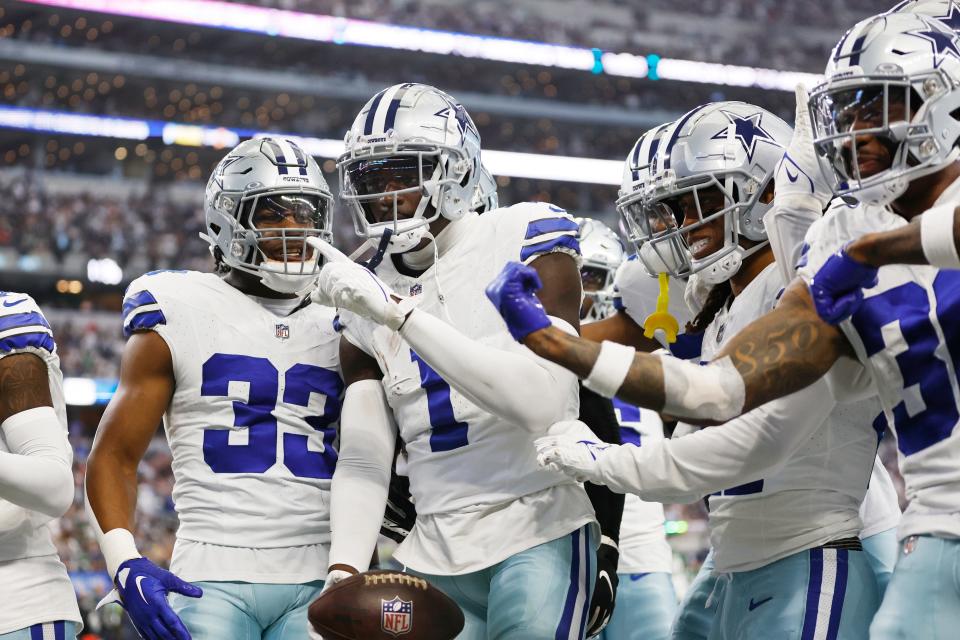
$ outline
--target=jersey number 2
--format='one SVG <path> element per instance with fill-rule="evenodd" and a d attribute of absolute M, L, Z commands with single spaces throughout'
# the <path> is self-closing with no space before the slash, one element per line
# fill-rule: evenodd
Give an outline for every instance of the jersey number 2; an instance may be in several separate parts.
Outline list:
<path fill-rule="evenodd" d="M 275 415 L 280 377 L 278 370 L 265 358 L 227 354 L 214 354 L 202 366 L 201 396 L 227 396 L 230 382 L 245 382 L 249 385 L 247 402 L 233 401 L 234 426 L 246 428 L 248 439 L 247 444 L 229 444 L 230 429 L 209 428 L 204 431 L 203 446 L 204 461 L 217 473 L 263 473 L 277 463 L 277 441 L 278 423 Z M 313 365 L 295 364 L 284 373 L 285 385 L 282 404 L 308 408 L 311 393 L 322 394 L 326 397 L 323 413 L 302 418 L 313 429 L 322 433 L 323 452 L 308 451 L 308 436 L 304 434 L 283 433 L 283 463 L 297 478 L 332 478 L 337 456 L 332 444 L 337 430 L 332 426 L 339 417 L 342 382 L 336 372 Z"/>

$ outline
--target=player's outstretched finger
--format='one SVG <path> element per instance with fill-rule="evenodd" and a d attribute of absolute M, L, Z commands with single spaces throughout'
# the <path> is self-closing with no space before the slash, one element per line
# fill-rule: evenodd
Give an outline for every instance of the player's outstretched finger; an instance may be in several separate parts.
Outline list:
<path fill-rule="evenodd" d="M 203 592 L 201 588 L 191 583 L 185 581 L 172 574 L 168 574 L 164 582 L 164 587 L 169 591 L 193 598 L 198 598 L 202 596 Z"/>
<path fill-rule="evenodd" d="M 809 96 L 803 83 L 798 83 L 795 88 L 796 109 L 794 125 L 796 129 L 800 129 L 802 124 L 805 128 L 805 130 L 809 130 Z"/>
<path fill-rule="evenodd" d="M 331 244 L 321 238 L 315 237 L 308 237 L 305 241 L 307 244 L 319 251 L 321 255 L 325 258 L 328 263 L 345 262 L 352 263 L 349 257 L 344 254 Z"/>

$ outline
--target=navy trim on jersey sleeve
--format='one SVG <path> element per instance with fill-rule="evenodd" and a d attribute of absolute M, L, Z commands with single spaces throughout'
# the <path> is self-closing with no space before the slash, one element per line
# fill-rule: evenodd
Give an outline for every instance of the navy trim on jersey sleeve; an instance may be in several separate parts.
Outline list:
<path fill-rule="evenodd" d="M 677 336 L 677 340 L 668 347 L 673 356 L 684 360 L 699 359 L 701 352 L 704 333 L 682 333 Z"/>
<path fill-rule="evenodd" d="M 576 222 L 564 214 L 553 217 L 548 217 L 530 221 L 526 230 L 524 241 L 519 260 L 524 263 L 528 263 L 535 258 L 555 251 L 565 249 L 579 254 L 580 250 L 578 238 L 579 228 Z M 552 210 L 562 214 L 562 210 L 550 208 Z"/>
<path fill-rule="evenodd" d="M 122 309 L 123 321 L 123 335 L 128 338 L 134 331 L 150 329 L 158 325 L 166 325 L 166 319 L 155 297 L 147 289 L 130 295 L 125 298 Z"/>
<path fill-rule="evenodd" d="M 0 316 L 0 351 L 7 352 L 26 349 L 31 347 L 45 350 L 52 353 L 55 349 L 55 343 L 50 326 L 42 315 L 34 310 L 29 312 Z"/>

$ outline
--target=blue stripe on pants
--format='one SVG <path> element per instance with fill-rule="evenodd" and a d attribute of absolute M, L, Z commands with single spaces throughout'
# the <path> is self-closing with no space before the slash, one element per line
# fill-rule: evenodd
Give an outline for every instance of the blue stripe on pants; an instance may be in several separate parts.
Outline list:
<path fill-rule="evenodd" d="M 575 608 L 579 587 L 580 540 L 580 530 L 578 529 L 572 533 L 573 553 L 571 563 L 571 582 L 566 596 L 564 608 L 560 624 L 557 629 L 555 637 L 556 640 L 567 640 L 569 637 L 573 614 Z"/>
<path fill-rule="evenodd" d="M 588 583 L 582 586 L 586 590 L 583 609 L 581 617 L 580 631 L 577 637 L 581 638 L 585 637 L 589 611 L 591 594 L 590 589 L 591 563 L 592 547 L 590 543 L 589 530 L 588 526 L 584 531 L 584 541 L 585 575 Z"/>
<path fill-rule="evenodd" d="M 31 640 L 43 640 L 43 633 L 42 624 L 37 624 L 30 627 Z"/>
<path fill-rule="evenodd" d="M 816 630 L 818 608 L 823 576 L 823 549 L 819 548 L 810 549 L 810 575 L 807 593 L 805 615 L 801 640 L 812 640 Z"/>
<path fill-rule="evenodd" d="M 849 551 L 845 549 L 836 550 L 837 557 L 836 564 L 836 578 L 831 606 L 831 610 L 827 635 L 827 640 L 836 640 L 839 633 L 839 629 L 846 589 L 848 572 L 848 557 Z"/>

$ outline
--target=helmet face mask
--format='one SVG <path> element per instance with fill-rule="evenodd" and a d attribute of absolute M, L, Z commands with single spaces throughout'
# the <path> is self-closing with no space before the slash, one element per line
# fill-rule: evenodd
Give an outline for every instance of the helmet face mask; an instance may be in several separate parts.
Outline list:
<path fill-rule="evenodd" d="M 688 113 L 665 131 L 650 162 L 648 179 L 634 193 L 621 196 L 618 206 L 631 240 L 636 244 L 640 261 L 651 275 L 665 272 L 680 279 L 699 273 L 707 283 L 715 284 L 728 279 L 737 273 L 744 259 L 767 245 L 763 217 L 770 206 L 769 191 L 775 169 L 792 134 L 790 127 L 771 113 L 752 105 L 736 102 L 721 102 L 701 106 Z"/>
<path fill-rule="evenodd" d="M 938 171 L 958 158 L 956 144 L 960 131 L 960 123 L 954 115 L 960 107 L 960 40 L 943 22 L 920 13 L 896 12 L 873 17 L 854 26 L 835 47 L 825 73 L 827 79 L 810 94 L 810 109 L 816 149 L 823 173 L 837 196 L 849 195 L 868 204 L 887 205 L 905 193 L 911 181 Z"/>
<path fill-rule="evenodd" d="M 582 257 L 581 278 L 584 295 L 584 299 L 581 309 L 581 321 L 590 322 L 604 319 L 614 312 L 614 281 L 617 270 L 627 257 L 623 243 L 614 231 L 600 221 L 588 218 L 576 218 L 579 228 L 579 239 Z"/>
<path fill-rule="evenodd" d="M 338 160 L 341 197 L 353 215 L 357 234 L 368 239 L 380 239 L 388 228 L 392 231 L 388 251 L 401 252 L 415 248 L 427 232 L 430 224 L 442 216 L 450 220 L 460 219 L 471 210 L 480 173 L 480 137 L 467 112 L 448 95 L 432 87 L 409 83 L 388 88 L 370 100 L 361 111 L 345 138 L 346 151 Z M 402 200 L 420 196 L 416 207 L 410 207 Z"/>
<path fill-rule="evenodd" d="M 208 182 L 205 200 L 206 238 L 212 250 L 228 268 L 256 276 L 269 288 L 280 293 L 299 293 L 309 288 L 319 273 L 320 255 L 305 243 L 307 237 L 318 237 L 332 243 L 332 222 L 333 200 L 319 167 L 291 141 L 265 138 L 244 141 L 221 161 Z M 292 156 L 293 162 L 284 162 Z"/>

